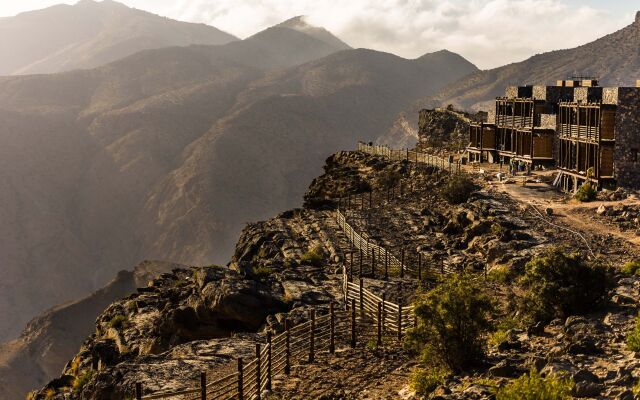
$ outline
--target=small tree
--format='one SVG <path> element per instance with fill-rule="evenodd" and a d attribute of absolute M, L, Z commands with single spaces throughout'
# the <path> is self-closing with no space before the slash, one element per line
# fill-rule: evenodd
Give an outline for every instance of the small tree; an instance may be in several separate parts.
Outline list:
<path fill-rule="evenodd" d="M 636 352 L 640 351 L 640 313 L 635 319 L 635 323 L 634 327 L 627 335 L 626 341 L 628 349 L 632 351 Z"/>
<path fill-rule="evenodd" d="M 525 274 L 520 282 L 526 290 L 524 299 L 520 305 L 522 312 L 530 318 L 529 322 L 540 321 L 548 321 L 554 318 L 563 318 L 571 315 L 585 313 L 604 302 L 608 284 L 608 275 L 604 269 L 596 265 L 591 265 L 578 254 L 568 254 L 560 248 L 551 248 L 525 265 Z"/>
<path fill-rule="evenodd" d="M 457 174 L 450 177 L 446 184 L 441 188 L 440 193 L 445 200 L 451 204 L 460 204 L 466 202 L 472 194 L 477 188 L 471 179 L 465 174 Z"/>
<path fill-rule="evenodd" d="M 597 193 L 597 188 L 596 184 L 590 181 L 588 181 L 583 184 L 579 188 L 574 197 L 577 200 L 581 202 L 588 202 L 596 199 Z"/>
<path fill-rule="evenodd" d="M 459 371 L 478 362 L 484 355 L 486 343 L 483 337 L 491 328 L 488 317 L 492 307 L 492 303 L 477 284 L 468 275 L 453 275 L 447 279 L 435 289 L 426 294 L 415 303 L 415 312 L 418 319 L 418 326 L 407 333 L 406 344 L 408 348 L 421 353 L 424 362 L 434 367 L 445 366 L 454 371 Z"/>
<path fill-rule="evenodd" d="M 541 377 L 537 371 L 533 370 L 529 375 L 525 374 L 520 377 L 499 390 L 496 395 L 496 400 L 557 400 L 572 399 L 573 382 L 569 379 L 553 376 Z"/>

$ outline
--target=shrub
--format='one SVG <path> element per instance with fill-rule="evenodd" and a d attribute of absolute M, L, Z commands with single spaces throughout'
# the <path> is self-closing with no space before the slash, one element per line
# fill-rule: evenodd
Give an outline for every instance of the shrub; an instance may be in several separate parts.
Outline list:
<path fill-rule="evenodd" d="M 588 202 L 596 199 L 597 193 L 597 186 L 593 183 L 589 182 L 585 182 L 578 190 L 574 196 L 575 199 L 581 202 Z"/>
<path fill-rule="evenodd" d="M 553 376 L 541 377 L 537 371 L 533 370 L 529 375 L 525 374 L 498 390 L 496 396 L 496 400 L 554 400 L 571 399 L 573 384 L 572 380 Z"/>
<path fill-rule="evenodd" d="M 322 266 L 323 258 L 323 251 L 321 246 L 316 246 L 303 254 L 300 260 L 301 264 L 310 265 L 319 267 Z"/>
<path fill-rule="evenodd" d="M 501 283 L 506 283 L 510 282 L 518 275 L 518 271 L 514 268 L 508 265 L 496 265 L 488 272 L 487 277 L 489 280 Z"/>
<path fill-rule="evenodd" d="M 55 389 L 51 388 L 49 388 L 45 390 L 44 395 L 44 399 L 47 400 L 51 400 L 55 397 L 56 393 Z"/>
<path fill-rule="evenodd" d="M 398 185 L 403 175 L 398 171 L 390 169 L 385 169 L 378 174 L 375 185 L 379 188 L 385 190 L 390 189 Z"/>
<path fill-rule="evenodd" d="M 590 311 L 604 302 L 608 286 L 608 275 L 604 269 L 596 265 L 590 265 L 579 254 L 568 254 L 558 248 L 552 248 L 528 262 L 525 266 L 525 273 L 520 282 L 526 290 L 524 299 L 520 305 L 521 311 L 531 320 L 527 322 L 546 321 L 556 318 L 561 318 Z"/>
<path fill-rule="evenodd" d="M 415 391 L 418 396 L 426 396 L 433 392 L 437 387 L 444 384 L 446 378 L 449 373 L 446 369 L 436 368 L 425 370 L 417 370 L 412 374 L 410 384 L 411 389 Z"/>
<path fill-rule="evenodd" d="M 489 312 L 493 309 L 489 298 L 483 293 L 478 285 L 467 275 L 452 275 L 444 280 L 438 287 L 424 295 L 415 305 L 415 312 L 418 319 L 418 326 L 408 332 L 406 339 L 406 345 L 409 349 L 420 352 L 424 362 L 433 366 L 439 366 L 443 365 L 454 371 L 458 371 L 479 361 L 484 355 L 485 343 L 482 336 L 491 329 L 488 317 Z"/>
<path fill-rule="evenodd" d="M 632 275 L 640 275 L 640 259 L 635 259 L 624 264 L 624 265 L 621 270 L 624 273 Z"/>
<path fill-rule="evenodd" d="M 635 326 L 627 335 L 626 341 L 628 349 L 632 351 L 636 352 L 640 351 L 640 313 L 635 319 Z"/>
<path fill-rule="evenodd" d="M 488 340 L 490 344 L 494 345 L 498 345 L 503 342 L 509 340 L 509 334 L 513 329 L 517 329 L 522 328 L 522 321 L 512 317 L 508 317 L 499 321 L 496 327 L 496 330 L 489 335 Z"/>
<path fill-rule="evenodd" d="M 74 392 L 79 393 L 81 392 L 85 385 L 89 382 L 93 375 L 93 372 L 90 370 L 85 372 L 74 380 L 72 385 Z"/>
<path fill-rule="evenodd" d="M 265 266 L 254 266 L 252 269 L 252 274 L 257 278 L 262 280 L 267 278 L 272 275 L 273 271 L 267 267 Z"/>
<path fill-rule="evenodd" d="M 126 316 L 118 314 L 119 315 L 116 315 L 109 321 L 108 326 L 111 328 L 116 329 L 120 329 L 126 327 L 128 323 L 128 319 Z"/>
<path fill-rule="evenodd" d="M 640 379 L 635 385 L 632 390 L 633 390 L 634 395 L 639 396 L 640 396 Z"/>
<path fill-rule="evenodd" d="M 445 200 L 451 204 L 460 204 L 466 202 L 474 191 L 476 190 L 476 186 L 470 178 L 465 174 L 458 174 L 450 177 L 446 184 L 440 189 L 440 194 Z"/>

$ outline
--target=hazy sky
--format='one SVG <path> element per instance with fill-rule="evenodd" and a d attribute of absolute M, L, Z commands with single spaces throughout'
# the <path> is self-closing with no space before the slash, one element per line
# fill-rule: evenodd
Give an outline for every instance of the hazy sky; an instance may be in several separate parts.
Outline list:
<path fill-rule="evenodd" d="M 307 15 L 311 23 L 327 28 L 353 47 L 365 47 L 389 52 L 408 58 L 414 58 L 426 53 L 444 48 L 459 53 L 482 68 L 489 68 L 524 59 L 537 53 L 580 45 L 630 24 L 640 6 L 636 0 L 612 0 L 606 1 L 584 0 L 120 0 L 127 5 L 179 20 L 210 24 L 242 38 L 296 15 Z M 59 3 L 73 4 L 77 1 L 43 0 L 0 0 L 0 16 L 11 16 L 23 11 L 42 8 Z"/>

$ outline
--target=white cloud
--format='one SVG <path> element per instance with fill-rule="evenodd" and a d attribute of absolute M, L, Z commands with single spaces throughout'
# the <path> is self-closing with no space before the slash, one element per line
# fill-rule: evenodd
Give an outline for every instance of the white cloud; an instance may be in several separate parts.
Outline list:
<path fill-rule="evenodd" d="M 207 23 L 243 38 L 296 15 L 307 15 L 311 23 L 327 28 L 353 47 L 365 47 L 393 53 L 408 58 L 414 58 L 426 53 L 446 48 L 462 55 L 482 68 L 489 68 L 524 59 L 536 53 L 584 44 L 633 22 L 635 2 L 616 0 L 601 1 L 591 0 L 116 0 L 135 7 L 180 20 Z M 71 4 L 75 0 L 23 0 L 19 2 L 0 0 L 0 15 L 11 15 L 18 11 L 46 6 L 63 1 Z"/>
<path fill-rule="evenodd" d="M 619 14 L 614 15 L 605 10 L 586 5 L 572 6 L 561 0 L 352 0 L 188 0 L 167 9 L 167 14 L 180 19 L 208 23 L 238 36 L 244 37 L 295 15 L 306 14 L 312 23 L 326 28 L 354 47 L 366 47 L 389 52 L 410 58 L 445 48 L 461 54 L 482 68 L 489 68 L 524 59 L 534 54 L 554 49 L 574 47 L 609 33 L 631 22 L 631 20 L 622 21 Z"/>

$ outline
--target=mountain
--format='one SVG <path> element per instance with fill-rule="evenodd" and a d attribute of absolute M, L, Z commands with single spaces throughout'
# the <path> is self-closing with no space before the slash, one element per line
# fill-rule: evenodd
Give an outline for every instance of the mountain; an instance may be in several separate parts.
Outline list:
<path fill-rule="evenodd" d="M 74 5 L 57 5 L 45 9 L 23 13 L 13 17 L 0 18 L 0 75 L 51 73 L 78 69 L 93 68 L 135 53 L 142 50 L 172 46 L 183 46 L 195 44 L 216 45 L 225 44 L 238 39 L 211 26 L 176 21 L 129 7 L 111 0 L 96 1 L 90 0 L 82 0 Z"/>
<path fill-rule="evenodd" d="M 0 290 L 1 338 L 7 339 L 18 333 L 20 326 L 50 306 L 84 296 L 102 285 L 123 265 L 134 265 L 144 259 L 162 259 L 187 264 L 225 263 L 244 224 L 300 204 L 307 181 L 319 172 L 325 158 L 338 149 L 349 148 L 386 130 L 400 109 L 477 69 L 472 64 L 452 53 L 440 52 L 413 61 L 369 50 L 344 50 L 344 44 L 317 29 L 306 29 L 297 23 L 295 29 L 277 25 L 247 39 L 220 46 L 191 46 L 146 50 L 98 68 L 47 75 L 0 77 L 0 199 Z"/>
<path fill-rule="evenodd" d="M 618 85 L 635 86 L 635 82 L 640 76 L 640 12 L 638 12 L 634 23 L 616 32 L 603 37 L 593 42 L 571 49 L 554 51 L 533 56 L 525 61 L 473 74 L 447 87 L 435 96 L 424 100 L 421 105 L 443 105 L 452 104 L 457 107 L 468 109 L 476 109 L 488 106 L 487 102 L 504 93 L 504 88 L 512 83 L 529 84 L 553 84 L 556 80 L 578 75 L 599 77 L 601 85 Z"/>
<path fill-rule="evenodd" d="M 162 273 L 169 273 L 174 269 L 184 266 L 164 262 L 146 261 L 139 265 L 132 271 L 121 270 L 115 278 L 104 287 L 83 299 L 52 308 L 31 321 L 18 339 L 0 345 L 0 399 L 22 399 L 27 392 L 35 387 L 42 386 L 54 376 L 58 375 L 64 366 L 73 356 L 82 343 L 93 331 L 96 317 L 112 303 L 135 292 L 137 287 L 145 287 L 149 281 Z"/>
<path fill-rule="evenodd" d="M 292 29 L 304 33 L 328 44 L 337 49 L 346 50 L 351 48 L 351 47 L 322 27 L 318 27 L 311 25 L 307 22 L 307 17 L 303 16 L 297 16 L 281 23 L 275 26 Z"/>

